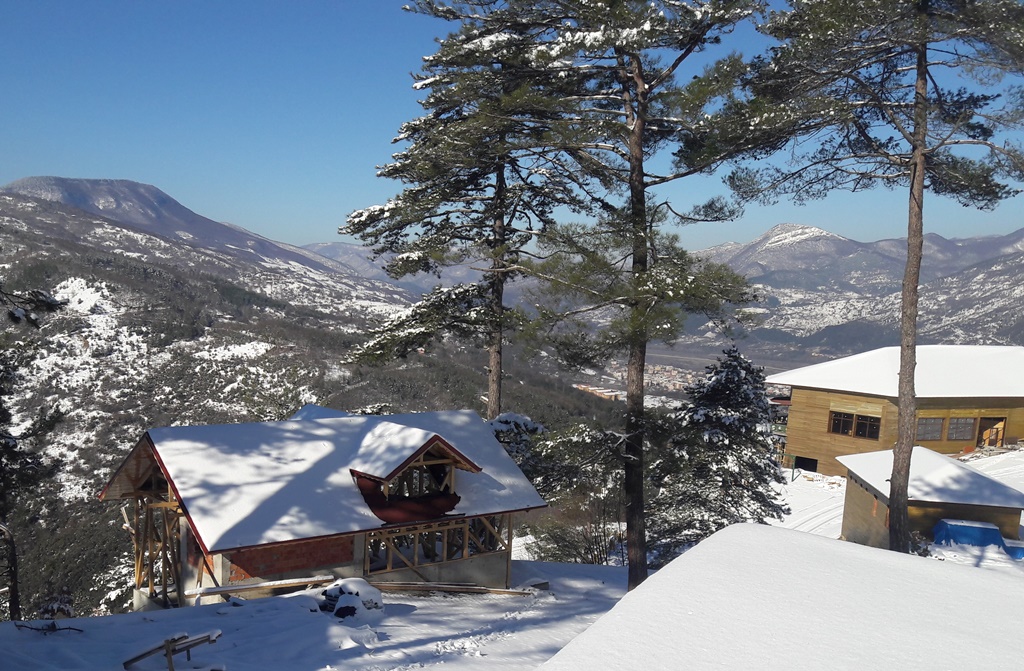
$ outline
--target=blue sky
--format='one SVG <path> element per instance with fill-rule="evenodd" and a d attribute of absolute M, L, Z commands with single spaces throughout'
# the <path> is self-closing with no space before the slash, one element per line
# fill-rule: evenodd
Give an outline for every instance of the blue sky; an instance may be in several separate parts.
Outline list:
<path fill-rule="evenodd" d="M 401 10 L 402 0 L 202 1 L 8 0 L 0 15 L 0 184 L 35 175 L 129 179 L 155 185 L 200 215 L 239 225 L 270 238 L 296 244 L 341 240 L 335 231 L 351 210 L 382 202 L 399 190 L 396 183 L 375 178 L 375 169 L 397 149 L 391 142 L 400 124 L 421 114 L 410 75 L 435 48 L 434 39 L 448 31 L 447 24 Z M 684 245 L 695 250 L 728 241 L 748 242 L 779 222 L 794 222 L 818 226 L 860 241 L 905 235 L 906 199 L 904 193 L 876 190 L 855 195 L 843 194 L 806 206 L 753 207 L 737 223 L 692 225 L 681 231 Z M 934 197 L 926 203 L 926 229 L 950 237 L 1005 233 L 1024 227 L 1021 198 L 1004 203 L 994 213 L 980 213 Z M 685 179 L 664 192 L 682 208 L 695 185 Z M 698 197 L 718 188 L 717 179 L 700 183 Z"/>

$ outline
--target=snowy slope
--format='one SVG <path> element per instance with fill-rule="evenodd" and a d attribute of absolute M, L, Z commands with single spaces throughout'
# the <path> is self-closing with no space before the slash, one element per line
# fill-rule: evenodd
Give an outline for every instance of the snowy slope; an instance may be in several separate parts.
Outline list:
<path fill-rule="evenodd" d="M 747 350 L 771 358 L 783 351 L 837 356 L 898 343 L 898 317 L 906 241 L 893 239 L 867 243 L 853 241 L 815 227 L 781 223 L 750 243 L 742 245 L 732 243 L 697 252 L 701 256 L 730 266 L 750 279 L 765 300 L 753 310 L 761 320 L 747 344 Z M 919 329 L 921 342 L 956 344 L 1024 344 L 1024 262 L 1024 229 L 1008 235 L 948 240 L 932 233 L 926 235 L 923 261 Z"/>
<path fill-rule="evenodd" d="M 619 604 L 541 668 L 553 671 L 594 668 L 693 669 L 895 669 L 931 671 L 938 669 L 1019 668 L 1018 627 L 1024 616 L 1024 581 L 1017 577 L 841 542 L 790 530 L 754 525 L 736 525 L 719 532 L 667 566 L 626 597 Z"/>

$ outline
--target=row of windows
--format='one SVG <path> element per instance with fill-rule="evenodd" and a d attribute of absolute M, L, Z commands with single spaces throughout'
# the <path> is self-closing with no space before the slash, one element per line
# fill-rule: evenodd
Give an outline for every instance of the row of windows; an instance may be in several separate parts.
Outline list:
<path fill-rule="evenodd" d="M 849 436 L 878 440 L 880 432 L 880 418 L 866 415 L 838 412 L 830 412 L 829 432 Z M 946 434 L 946 441 L 961 441 L 974 440 L 976 433 L 976 418 L 966 417 L 953 417 L 948 419 Z M 945 418 L 937 417 L 920 417 L 917 422 L 916 441 L 935 441 L 942 440 Z"/>
<path fill-rule="evenodd" d="M 946 440 L 955 441 L 974 440 L 976 432 L 976 418 L 968 417 L 953 417 L 948 419 L 948 427 L 946 433 Z M 939 417 L 931 418 L 923 417 L 918 419 L 916 437 L 918 441 L 933 441 L 942 440 L 943 428 L 946 419 Z"/>

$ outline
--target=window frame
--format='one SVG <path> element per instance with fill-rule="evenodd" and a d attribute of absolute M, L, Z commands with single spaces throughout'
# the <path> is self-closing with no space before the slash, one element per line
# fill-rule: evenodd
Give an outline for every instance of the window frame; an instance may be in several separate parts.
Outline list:
<path fill-rule="evenodd" d="M 942 441 L 945 434 L 945 417 L 918 417 L 915 432 L 915 441 Z M 927 431 L 922 431 L 922 423 L 929 427 Z"/>
<path fill-rule="evenodd" d="M 829 426 L 828 431 L 833 434 L 849 436 L 853 435 L 854 420 L 855 416 L 853 413 L 847 413 L 839 411 L 830 411 Z"/>
<path fill-rule="evenodd" d="M 855 417 L 854 437 L 872 440 L 880 440 L 880 431 L 881 417 L 857 414 Z"/>
<path fill-rule="evenodd" d="M 948 441 L 974 441 L 977 435 L 978 423 L 978 417 L 950 417 L 946 434 Z M 966 422 L 970 422 L 969 435 L 963 436 L 964 431 L 967 427 Z"/>
<path fill-rule="evenodd" d="M 880 440 L 881 424 L 881 417 L 871 415 L 851 413 L 832 410 L 829 417 L 828 432 L 832 434 L 867 440 Z"/>

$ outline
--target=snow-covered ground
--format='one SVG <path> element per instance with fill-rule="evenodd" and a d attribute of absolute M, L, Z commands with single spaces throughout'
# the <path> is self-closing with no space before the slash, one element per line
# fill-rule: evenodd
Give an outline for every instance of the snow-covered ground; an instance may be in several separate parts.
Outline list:
<path fill-rule="evenodd" d="M 830 477 L 814 473 L 785 470 L 786 483 L 777 487 L 782 497 L 790 507 L 791 513 L 774 525 L 832 538 L 839 538 L 842 524 L 842 517 L 846 486 L 846 478 L 834 476 Z"/>
<path fill-rule="evenodd" d="M 933 554 L 945 561 L 904 556 L 838 542 L 845 491 L 844 479 L 799 474 L 780 487 L 793 512 L 777 525 L 806 534 L 764 529 L 712 538 L 651 579 L 650 589 L 632 595 L 624 604 L 650 593 L 651 603 L 633 603 L 626 617 L 614 611 L 610 621 L 573 646 L 601 651 L 603 640 L 633 656 L 617 663 L 599 651 L 585 666 L 655 669 L 690 668 L 892 668 L 963 669 L 1019 666 L 1015 651 L 1001 644 L 1024 615 L 1024 561 L 1015 562 L 995 548 L 933 547 Z M 180 654 L 174 661 L 176 669 L 311 670 L 343 669 L 383 671 L 440 666 L 449 669 L 533 669 L 543 664 L 615 605 L 626 592 L 624 568 L 515 561 L 512 580 L 519 586 L 547 581 L 549 589 L 536 589 L 530 595 L 410 594 L 384 593 L 385 613 L 374 620 L 348 623 L 314 609 L 311 596 L 233 602 L 169 611 L 56 621 L 58 631 L 44 632 L 0 622 L 0 669 L 49 671 L 119 669 L 124 661 L 176 634 L 223 633 L 215 644 L 195 647 L 190 661 Z M 972 465 L 1012 486 L 1024 488 L 1024 451 L 976 460 Z M 142 671 L 167 668 L 166 661 L 155 655 L 131 667 Z M 956 654 L 932 650 L 938 640 L 956 648 Z M 557 659 L 554 668 L 582 668 L 578 663 Z M 662 633 L 675 637 L 667 643 L 657 637 Z M 887 636 L 897 626 L 901 636 Z"/>
<path fill-rule="evenodd" d="M 379 671 L 441 666 L 446 669 L 535 669 L 612 607 L 625 594 L 626 574 L 621 567 L 570 565 L 535 562 L 513 562 L 513 581 L 523 585 L 546 581 L 549 588 L 526 595 L 419 594 L 384 593 L 385 612 L 381 620 L 347 624 L 333 616 L 316 610 L 311 598 L 274 598 L 216 604 L 166 611 L 55 621 L 60 630 L 47 633 L 0 622 L 0 667 L 5 671 L 36 670 L 120 670 L 124 661 L 176 634 L 196 636 L 215 631 L 223 633 L 215 643 L 194 648 L 191 662 L 182 654 L 174 659 L 175 669 L 227 668 L 232 670 L 307 671 L 334 669 Z M 159 654 L 131 666 L 140 671 L 168 668 Z M 50 623 L 36 621 L 27 624 L 37 627 Z"/>

